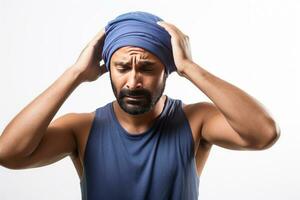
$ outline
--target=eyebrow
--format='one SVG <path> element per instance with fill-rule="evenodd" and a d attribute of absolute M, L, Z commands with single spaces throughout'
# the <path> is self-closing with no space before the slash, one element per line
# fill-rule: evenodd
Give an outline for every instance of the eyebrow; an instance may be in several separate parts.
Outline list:
<path fill-rule="evenodd" d="M 115 65 L 125 66 L 129 66 L 130 64 L 130 62 L 119 61 L 115 61 L 114 64 Z M 146 65 L 152 65 L 156 63 L 152 61 L 150 61 L 144 60 L 146 61 L 139 61 L 139 63 L 142 63 L 140 64 L 145 66 Z"/>

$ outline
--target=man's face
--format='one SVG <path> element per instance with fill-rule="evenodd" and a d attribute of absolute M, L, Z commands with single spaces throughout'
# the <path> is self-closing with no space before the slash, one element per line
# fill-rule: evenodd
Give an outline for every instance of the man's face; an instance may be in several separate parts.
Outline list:
<path fill-rule="evenodd" d="M 145 113 L 151 110 L 155 105 L 162 95 L 165 87 L 166 77 L 167 77 L 162 62 L 155 56 L 151 53 L 143 49 L 138 47 L 127 46 L 119 49 L 112 55 L 110 66 L 110 74 L 111 82 L 114 94 L 121 108 L 126 112 L 132 115 L 136 115 Z"/>

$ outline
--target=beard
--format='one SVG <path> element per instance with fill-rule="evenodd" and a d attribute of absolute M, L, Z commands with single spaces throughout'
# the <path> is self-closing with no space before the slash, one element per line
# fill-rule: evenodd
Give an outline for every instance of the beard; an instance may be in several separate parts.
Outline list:
<path fill-rule="evenodd" d="M 119 93 L 118 93 L 116 88 L 111 78 L 111 74 L 110 73 L 110 78 L 112 89 L 118 103 L 122 109 L 124 111 L 129 114 L 133 115 L 137 115 L 145 113 L 150 111 L 156 104 L 164 92 L 166 79 L 167 77 L 166 73 L 164 73 L 163 83 L 159 86 L 159 88 L 152 93 L 148 90 L 142 88 L 140 89 L 131 90 L 126 88 L 121 89 Z"/>

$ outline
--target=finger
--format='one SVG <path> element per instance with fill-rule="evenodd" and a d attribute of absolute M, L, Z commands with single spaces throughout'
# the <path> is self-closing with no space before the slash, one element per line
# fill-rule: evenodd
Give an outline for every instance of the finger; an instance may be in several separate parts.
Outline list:
<path fill-rule="evenodd" d="M 175 36 L 177 33 L 175 29 L 171 26 L 172 25 L 168 23 L 163 21 L 158 21 L 157 24 L 161 26 L 165 29 L 166 29 L 166 30 L 171 36 Z"/>
<path fill-rule="evenodd" d="M 184 35 L 184 33 L 180 31 L 181 30 L 174 25 L 170 23 L 163 21 L 159 21 L 158 24 L 165 28 L 170 34 L 172 36 L 180 35 Z"/>

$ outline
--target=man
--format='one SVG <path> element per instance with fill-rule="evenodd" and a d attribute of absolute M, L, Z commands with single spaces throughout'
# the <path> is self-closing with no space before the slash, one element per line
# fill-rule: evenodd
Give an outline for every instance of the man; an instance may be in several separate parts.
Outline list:
<path fill-rule="evenodd" d="M 5 128 L 0 138 L 0 164 L 10 169 L 20 169 L 38 167 L 50 164 L 67 156 L 71 157 L 81 181 L 82 199 L 101 199 L 197 199 L 200 176 L 213 144 L 229 149 L 240 150 L 262 150 L 270 147 L 276 142 L 280 134 L 279 127 L 266 110 L 253 98 L 237 87 L 213 75 L 192 60 L 189 44 L 189 38 L 175 26 L 149 13 L 141 12 L 125 13 L 113 20 L 93 38 L 82 52 L 75 64 L 67 69 L 54 83 L 22 110 Z M 89 113 L 70 113 L 62 116 L 51 122 L 59 108 L 76 87 L 82 83 L 93 81 L 108 71 L 116 100 Z M 213 103 L 203 102 L 185 105 L 181 101 L 163 95 L 166 79 L 174 71 L 190 81 L 209 97 Z M 99 67 L 99 62 L 103 59 L 105 64 Z"/>

